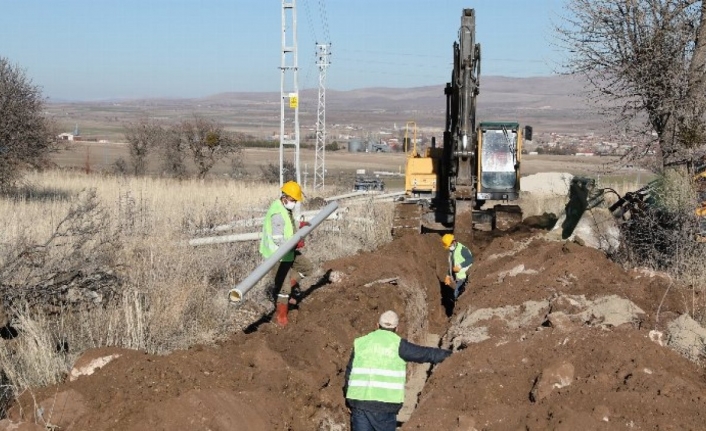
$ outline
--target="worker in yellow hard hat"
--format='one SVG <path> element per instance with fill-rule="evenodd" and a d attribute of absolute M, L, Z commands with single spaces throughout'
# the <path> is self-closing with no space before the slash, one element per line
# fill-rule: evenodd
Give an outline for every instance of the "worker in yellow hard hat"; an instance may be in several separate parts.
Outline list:
<path fill-rule="evenodd" d="M 449 272 L 445 279 L 444 283 L 448 286 L 454 288 L 454 294 L 453 298 L 455 302 L 465 290 L 468 277 L 468 272 L 474 262 L 474 258 L 470 249 L 456 240 L 453 234 L 444 234 L 441 239 L 442 244 L 449 252 Z"/>
<path fill-rule="evenodd" d="M 263 228 L 259 251 L 265 259 L 269 258 L 278 248 L 289 240 L 294 234 L 296 229 L 303 227 L 307 223 L 302 223 L 295 226 L 293 212 L 297 203 L 303 201 L 303 193 L 300 185 L 294 181 L 288 181 L 281 187 L 281 196 L 270 205 L 263 222 Z M 289 251 L 281 260 L 276 272 L 274 293 L 275 297 L 275 322 L 282 327 L 288 325 L 288 313 L 290 305 L 297 305 L 299 298 L 299 285 L 301 278 L 312 271 L 314 265 L 300 252 L 304 241 L 300 241 L 295 248 Z"/>

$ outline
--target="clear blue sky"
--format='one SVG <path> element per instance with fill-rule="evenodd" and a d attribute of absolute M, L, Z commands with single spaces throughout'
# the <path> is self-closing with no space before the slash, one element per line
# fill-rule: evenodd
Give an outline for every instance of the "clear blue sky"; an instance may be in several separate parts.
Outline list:
<path fill-rule="evenodd" d="M 50 99 L 87 100 L 141 97 L 201 97 L 229 91 L 280 91 L 281 0 L 5 0 L 0 2 L 0 55 L 23 68 L 35 84 L 42 87 L 44 95 Z M 552 23 L 562 12 L 563 0 L 296 0 L 299 56 L 299 88 L 318 87 L 318 70 L 315 65 L 315 42 L 332 42 L 331 66 L 328 70 L 327 88 L 339 90 L 372 87 L 408 87 L 444 84 L 449 79 L 452 60 L 452 43 L 456 40 L 462 8 L 476 8 L 477 39 L 482 45 L 482 75 L 527 76 L 550 75 L 563 55 L 552 47 Z"/>

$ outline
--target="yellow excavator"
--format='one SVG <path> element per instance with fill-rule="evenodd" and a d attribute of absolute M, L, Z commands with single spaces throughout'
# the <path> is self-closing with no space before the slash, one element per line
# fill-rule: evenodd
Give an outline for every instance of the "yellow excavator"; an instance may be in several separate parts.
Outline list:
<path fill-rule="evenodd" d="M 415 147 L 408 154 L 405 173 L 405 195 L 396 208 L 393 235 L 399 236 L 409 232 L 450 232 L 470 234 L 473 228 L 486 230 L 499 228 L 504 229 L 522 220 L 521 208 L 508 202 L 518 200 L 520 189 L 520 158 L 524 139 L 531 140 L 532 128 L 528 126 L 523 128 L 516 122 L 482 122 L 476 125 L 476 100 L 479 93 L 480 63 L 480 44 L 475 43 L 475 9 L 463 9 L 458 41 L 454 42 L 454 64 L 450 82 L 446 84 L 446 121 L 442 147 L 437 147 L 435 137 L 431 141 L 431 146 L 421 153 L 416 150 L 416 131 L 413 142 Z M 496 203 L 491 207 L 484 207 L 491 202 Z"/>

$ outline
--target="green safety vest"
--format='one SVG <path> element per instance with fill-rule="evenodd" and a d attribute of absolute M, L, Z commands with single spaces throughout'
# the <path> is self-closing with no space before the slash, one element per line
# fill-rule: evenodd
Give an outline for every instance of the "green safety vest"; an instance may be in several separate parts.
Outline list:
<path fill-rule="evenodd" d="M 406 362 L 399 356 L 400 336 L 390 331 L 379 329 L 365 336 L 357 338 L 354 342 L 354 357 L 347 387 L 346 398 L 365 401 L 374 401 L 392 403 L 403 403 L 406 378 Z"/>
<path fill-rule="evenodd" d="M 452 266 L 456 265 L 460 265 L 461 261 L 463 263 L 462 250 L 468 248 L 457 242 L 457 245 L 455 249 L 452 254 Z M 456 280 L 464 280 L 468 277 L 466 272 L 472 264 L 465 268 L 455 274 Z M 470 254 L 470 249 L 469 252 Z"/>
<path fill-rule="evenodd" d="M 279 198 L 272 203 L 267 212 L 264 221 L 261 241 L 259 250 L 262 256 L 266 259 L 270 257 L 278 248 L 273 238 L 272 219 L 273 215 L 278 214 L 282 217 L 285 223 L 284 230 L 284 241 L 288 240 L 293 236 L 294 232 L 292 219 L 289 211 L 285 207 Z M 283 262 L 290 262 L 294 261 L 294 250 L 290 250 L 281 260 Z"/>

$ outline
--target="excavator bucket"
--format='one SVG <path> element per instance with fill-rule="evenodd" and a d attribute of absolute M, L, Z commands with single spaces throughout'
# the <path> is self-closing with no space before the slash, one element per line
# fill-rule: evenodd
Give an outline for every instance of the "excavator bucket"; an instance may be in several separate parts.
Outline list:
<path fill-rule="evenodd" d="M 495 229 L 505 231 L 509 230 L 522 223 L 523 219 L 522 208 L 518 205 L 495 205 L 493 210 L 495 214 Z"/>
<path fill-rule="evenodd" d="M 567 239 L 572 235 L 580 220 L 587 210 L 594 208 L 600 205 L 604 202 L 604 197 L 605 189 L 597 189 L 595 179 L 584 177 L 574 177 L 571 181 L 569 188 L 569 200 L 565 207 L 565 216 L 561 224 L 562 234 L 562 239 Z"/>

